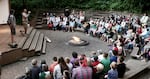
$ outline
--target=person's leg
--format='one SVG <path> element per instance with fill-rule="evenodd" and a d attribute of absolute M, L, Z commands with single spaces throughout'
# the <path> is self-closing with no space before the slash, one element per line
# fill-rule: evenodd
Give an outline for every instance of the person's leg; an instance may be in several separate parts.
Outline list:
<path fill-rule="evenodd" d="M 11 35 L 11 42 L 13 45 L 14 41 L 14 37 L 15 36 Z"/>
<path fill-rule="evenodd" d="M 8 44 L 11 48 L 16 48 L 17 46 L 17 45 L 14 40 L 14 35 L 15 37 L 16 33 L 15 27 L 11 26 L 10 28 L 11 32 L 11 42 L 12 43 Z"/>
<path fill-rule="evenodd" d="M 27 33 L 27 26 L 24 27 L 25 33 L 26 35 Z"/>
<path fill-rule="evenodd" d="M 24 34 L 27 34 L 27 23 L 23 22 L 24 32 Z"/>
<path fill-rule="evenodd" d="M 71 31 L 74 32 L 74 27 L 70 27 L 72 28 Z"/>
<path fill-rule="evenodd" d="M 69 25 L 67 29 L 69 33 L 70 30 L 70 26 Z"/>
<path fill-rule="evenodd" d="M 13 45 L 14 41 L 14 35 L 16 35 L 16 31 L 15 27 L 11 26 L 10 28 L 11 32 L 11 42 Z"/>

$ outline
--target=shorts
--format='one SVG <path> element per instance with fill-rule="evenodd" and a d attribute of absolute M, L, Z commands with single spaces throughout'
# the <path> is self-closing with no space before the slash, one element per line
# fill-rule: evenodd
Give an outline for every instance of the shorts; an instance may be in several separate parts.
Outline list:
<path fill-rule="evenodd" d="M 11 25 L 10 29 L 11 31 L 11 35 L 16 35 L 16 31 L 15 27 L 12 27 Z"/>
<path fill-rule="evenodd" d="M 25 28 L 29 27 L 26 25 L 29 23 L 26 22 L 24 22 L 22 23 L 24 28 Z"/>

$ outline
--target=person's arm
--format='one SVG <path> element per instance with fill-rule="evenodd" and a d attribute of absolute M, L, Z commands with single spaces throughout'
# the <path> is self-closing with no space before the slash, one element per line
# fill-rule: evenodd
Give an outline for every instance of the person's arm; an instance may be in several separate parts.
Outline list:
<path fill-rule="evenodd" d="M 28 13 L 22 13 L 22 14 L 24 18 L 28 18 L 30 14 Z"/>

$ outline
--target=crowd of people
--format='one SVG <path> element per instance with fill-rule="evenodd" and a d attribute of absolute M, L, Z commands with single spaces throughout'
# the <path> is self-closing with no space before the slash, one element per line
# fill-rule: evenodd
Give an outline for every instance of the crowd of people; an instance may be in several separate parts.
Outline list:
<path fill-rule="evenodd" d="M 60 16 L 55 14 L 56 13 L 46 13 L 44 14 L 47 21 L 47 22 L 49 29 L 58 30 L 62 30 L 66 32 L 74 32 L 74 28 L 79 27 L 81 28 L 82 26 L 82 24 L 85 20 L 85 15 L 84 17 L 85 12 L 80 11 L 80 12 L 69 14 L 69 15 L 65 13 L 61 15 Z"/>
<path fill-rule="evenodd" d="M 65 32 L 74 32 L 76 28 L 80 28 L 84 29 L 84 33 L 85 33 L 94 37 L 97 37 L 104 41 L 109 43 L 112 47 L 111 48 L 117 50 L 119 55 L 124 55 L 125 57 L 126 53 L 125 54 L 124 49 L 133 50 L 134 46 L 138 47 L 139 48 L 138 55 L 145 55 L 145 54 L 149 55 L 149 51 L 145 51 L 144 48 L 144 47 L 148 42 L 150 39 L 150 29 L 148 25 L 149 18 L 147 14 L 145 14 L 140 18 L 139 16 L 131 15 L 133 14 L 126 15 L 112 14 L 108 16 L 102 16 L 96 19 L 91 17 L 90 19 L 86 19 L 84 11 L 76 12 L 73 10 L 74 11 L 66 16 L 65 15 L 56 16 L 55 14 L 49 13 L 45 13 L 45 17 L 47 20 L 47 24 L 50 29 L 57 30 L 62 30 Z"/>
<path fill-rule="evenodd" d="M 116 55 L 116 51 L 113 51 L 114 56 L 109 56 L 109 54 L 105 52 L 100 51 L 98 52 L 92 51 L 92 55 L 89 57 L 88 57 L 84 54 L 78 55 L 78 53 L 76 52 L 72 52 L 72 56 L 71 58 L 67 57 L 53 57 L 53 63 L 49 64 L 47 64 L 45 60 L 42 60 L 40 64 L 41 65 L 38 65 L 38 61 L 35 59 L 31 60 L 32 64 L 31 68 L 26 68 L 26 72 L 24 76 L 18 77 L 18 79 L 114 79 L 123 78 L 126 70 L 126 66 L 124 62 L 124 57 L 122 56 L 118 56 Z"/>
<path fill-rule="evenodd" d="M 126 63 L 125 65 L 124 60 L 126 57 L 126 53 L 128 53 L 131 49 L 131 51 L 135 48 L 133 47 L 137 47 L 139 48 L 138 55 L 142 56 L 148 59 L 150 59 L 150 49 L 146 50 L 144 50 L 144 46 L 149 42 L 150 38 L 150 30 L 148 26 L 148 20 L 149 18 L 146 13 L 142 18 L 137 17 L 139 16 L 127 15 L 129 16 L 123 15 L 117 15 L 103 16 L 99 18 L 93 19 L 95 18 L 90 18 L 88 21 L 85 17 L 85 13 L 81 11 L 81 12 L 76 13 L 72 12 L 70 15 L 64 16 L 55 16 L 57 15 L 50 13 L 46 13 L 45 19 L 46 17 L 47 21 L 47 24 L 49 28 L 49 29 L 56 30 L 62 30 L 65 32 L 74 32 L 76 27 L 77 28 L 83 28 L 85 33 L 94 37 L 97 37 L 101 39 L 101 40 L 109 43 L 110 50 L 107 52 L 101 50 L 95 51 L 92 52 L 92 56 L 88 57 L 84 54 L 78 55 L 77 51 L 72 53 L 72 58 L 66 57 L 53 57 L 53 63 L 49 64 L 47 64 L 45 60 L 41 61 L 41 63 L 39 66 L 37 60 L 35 59 L 32 60 L 32 67 L 28 69 L 28 67 L 25 75 L 19 78 L 30 79 L 114 79 L 123 78 L 126 71 Z M 124 51 L 126 49 L 129 51 Z"/>

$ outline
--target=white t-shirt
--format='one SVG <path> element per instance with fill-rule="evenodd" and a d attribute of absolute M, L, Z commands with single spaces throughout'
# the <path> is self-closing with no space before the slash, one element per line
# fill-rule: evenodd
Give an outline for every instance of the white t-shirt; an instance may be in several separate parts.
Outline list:
<path fill-rule="evenodd" d="M 68 68 L 69 66 L 69 71 L 71 72 L 73 68 L 73 67 L 72 63 L 67 63 Z"/>
<path fill-rule="evenodd" d="M 146 24 L 147 24 L 149 16 L 148 18 L 148 16 L 144 16 L 140 19 L 141 23 Z"/>
<path fill-rule="evenodd" d="M 22 14 L 22 21 L 28 21 L 29 14 L 28 14 L 24 12 Z"/>

